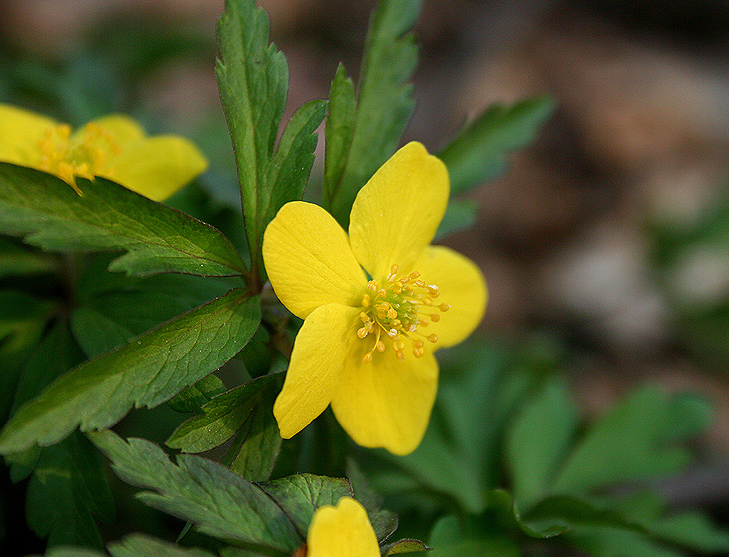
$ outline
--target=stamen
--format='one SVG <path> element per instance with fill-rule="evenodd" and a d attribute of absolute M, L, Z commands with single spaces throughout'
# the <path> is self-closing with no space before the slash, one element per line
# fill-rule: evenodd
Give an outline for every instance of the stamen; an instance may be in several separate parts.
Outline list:
<path fill-rule="evenodd" d="M 367 364 L 373 360 L 375 352 L 381 353 L 385 352 L 387 339 L 391 342 L 395 357 L 399 360 L 404 360 L 407 341 L 411 343 L 412 353 L 416 358 L 422 357 L 426 351 L 424 339 L 431 343 L 437 343 L 438 337 L 434 333 L 426 336 L 418 332 L 418 326 L 427 327 L 431 322 L 438 323 L 442 317 L 437 313 L 418 313 L 423 306 L 442 311 L 446 311 L 451 307 L 446 304 L 434 305 L 433 298 L 439 297 L 439 289 L 437 285 L 427 283 L 420 278 L 420 273 L 416 271 L 398 277 L 399 265 L 393 264 L 383 285 L 374 279 L 367 282 L 367 290 L 363 295 L 361 303 L 362 310 L 359 315 L 363 325 L 357 329 L 357 336 L 364 340 L 371 332 L 377 336 L 370 350 L 363 356 L 362 361 Z"/>

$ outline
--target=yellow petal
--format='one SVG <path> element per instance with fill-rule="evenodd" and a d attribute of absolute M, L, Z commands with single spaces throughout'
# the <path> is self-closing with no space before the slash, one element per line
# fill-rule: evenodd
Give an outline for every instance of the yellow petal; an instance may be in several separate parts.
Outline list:
<path fill-rule="evenodd" d="M 290 438 L 300 431 L 323 412 L 329 404 L 346 362 L 355 342 L 360 340 L 356 335 L 359 309 L 336 304 L 327 304 L 313 311 L 306 319 L 296 338 L 283 388 L 275 402 L 273 411 L 283 438 Z"/>
<path fill-rule="evenodd" d="M 431 242 L 445 211 L 449 195 L 449 181 L 446 167 L 437 157 L 430 155 L 420 143 L 411 142 L 400 149 L 377 171 L 357 195 L 352 208 L 349 231 L 352 250 L 359 261 L 375 280 L 384 280 L 393 264 L 399 264 L 401 269 L 409 268 Z"/>
<path fill-rule="evenodd" d="M 351 251 L 347 235 L 329 213 L 317 205 L 303 202 L 290 202 L 283 206 L 268 226 L 264 235 L 262 250 L 267 273 L 274 290 L 281 301 L 290 311 L 301 318 L 305 318 L 315 309 L 323 304 L 336 303 L 352 306 L 359 306 L 367 284 L 366 277 Z"/>
<path fill-rule="evenodd" d="M 315 512 L 307 536 L 307 557 L 380 557 L 380 551 L 376 536 L 365 509 L 360 503 L 350 497 L 341 497 L 336 507 L 328 505 L 321 506 Z"/>
<path fill-rule="evenodd" d="M 112 114 L 95 119 L 85 125 L 97 125 L 110 133 L 114 140 L 120 147 L 143 139 L 147 136 L 144 128 L 137 122 L 131 118 L 120 114 Z M 81 134 L 84 128 L 80 128 L 74 135 L 77 136 Z"/>
<path fill-rule="evenodd" d="M 207 168 L 207 161 L 200 151 L 189 141 L 179 136 L 156 136 L 123 145 L 120 153 L 109 160 L 112 170 L 105 176 L 138 193 L 156 201 L 164 200 L 192 180 Z"/>
<path fill-rule="evenodd" d="M 435 348 L 444 348 L 452 346 L 464 340 L 476 328 L 483 318 L 488 296 L 485 280 L 478 266 L 468 258 L 448 248 L 441 246 L 430 246 L 414 266 L 421 274 L 421 278 L 427 283 L 439 286 L 439 296 L 434 299 L 434 305 L 447 304 L 451 307 L 445 312 L 441 312 L 434 308 L 430 311 L 422 306 L 419 315 L 425 315 L 430 313 L 439 314 L 440 319 L 437 323 L 431 321 L 427 327 L 419 326 L 417 331 L 424 335 L 436 334 L 438 338 Z"/>
<path fill-rule="evenodd" d="M 362 356 L 370 347 L 370 335 L 360 341 L 360 346 L 352 355 L 332 397 L 331 405 L 337 419 L 348 434 L 360 445 L 371 448 L 382 447 L 397 455 L 409 454 L 419 445 L 427 426 L 437 391 L 438 365 L 432 353 L 427 351 L 418 359 L 407 349 L 403 360 L 398 360 L 389 343 L 384 353 L 375 352 L 372 362 L 362 363 Z"/>
<path fill-rule="evenodd" d="M 4 104 L 0 104 L 0 161 L 34 167 L 40 163 L 40 151 L 38 143 L 44 137 L 44 132 L 57 124 L 53 119 L 25 110 Z"/>

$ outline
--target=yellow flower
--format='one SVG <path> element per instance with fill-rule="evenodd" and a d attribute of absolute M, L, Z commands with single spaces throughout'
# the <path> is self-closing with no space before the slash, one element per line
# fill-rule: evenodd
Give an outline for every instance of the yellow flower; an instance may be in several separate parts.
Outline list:
<path fill-rule="evenodd" d="M 0 104 L 0 161 L 38 169 L 58 176 L 82 195 L 76 183 L 77 175 L 91 180 L 96 176 L 110 179 L 129 189 L 156 201 L 166 199 L 206 169 L 207 161 L 191 142 L 179 136 L 162 136 L 148 137 L 138 123 L 124 115 L 111 115 L 96 119 L 73 133 L 69 125 L 57 122 L 50 118 L 9 105 Z"/>
<path fill-rule="evenodd" d="M 338 502 L 336 507 L 328 505 L 321 506 L 315 512 L 308 531 L 306 557 L 380 557 L 381 553 L 375 533 L 364 508 L 358 501 L 348 497 L 341 497 Z"/>
<path fill-rule="evenodd" d="M 265 231 L 262 251 L 270 283 L 283 305 L 305 321 L 296 338 L 284 386 L 275 403 L 274 412 L 283 438 L 291 438 L 331 405 L 337 420 L 355 441 L 365 447 L 383 447 L 395 454 L 405 455 L 415 450 L 425 432 L 437 391 L 438 365 L 433 353 L 437 349 L 451 346 L 465 339 L 481 321 L 486 303 L 486 286 L 480 271 L 472 261 L 445 247 L 429 245 L 444 214 L 450 194 L 447 170 L 439 159 L 428 154 L 423 145 L 413 142 L 402 148 L 380 168 L 359 193 L 352 208 L 348 235 L 322 207 L 301 201 L 284 204 Z"/>

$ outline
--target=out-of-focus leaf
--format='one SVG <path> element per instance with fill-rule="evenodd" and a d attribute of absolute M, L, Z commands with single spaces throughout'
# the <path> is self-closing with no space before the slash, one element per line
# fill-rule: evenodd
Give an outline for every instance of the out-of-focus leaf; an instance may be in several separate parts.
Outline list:
<path fill-rule="evenodd" d="M 0 374 L 0 421 L 4 422 L 8 416 L 15 397 L 21 366 L 29 353 L 40 340 L 47 321 L 54 309 L 54 305 L 46 301 L 42 301 L 22 292 L 6 290 L 0 292 L 0 367 L 4 370 Z"/>
<path fill-rule="evenodd" d="M 398 518 L 396 514 L 388 510 L 381 508 L 383 502 L 382 497 L 371 489 L 366 478 L 355 461 L 349 458 L 346 467 L 347 475 L 355 497 L 363 506 L 367 511 L 370 520 L 378 540 L 381 544 L 387 540 L 397 528 L 398 524 Z"/>
<path fill-rule="evenodd" d="M 168 274 L 140 278 L 109 272 L 106 268 L 112 255 L 97 255 L 85 269 L 78 282 L 76 296 L 79 303 L 72 314 L 71 323 L 75 338 L 90 358 L 125 344 L 133 338 L 160 324 L 226 293 L 233 288 L 241 285 L 239 278 L 207 278 L 190 275 Z"/>
<path fill-rule="evenodd" d="M 26 516 L 29 527 L 42 538 L 48 538 L 48 545 L 79 545 L 98 548 L 102 548 L 102 540 L 92 515 L 110 523 L 115 515 L 111 492 L 95 448 L 80 433 L 76 432 L 57 445 L 43 448 L 27 487 Z"/>
<path fill-rule="evenodd" d="M 433 557 L 521 557 L 522 553 L 517 543 L 509 536 L 503 532 L 491 532 L 482 528 L 477 532 L 467 531 L 455 516 L 449 515 L 438 520 L 432 530 L 427 543 L 433 550 L 427 554 Z"/>
<path fill-rule="evenodd" d="M 176 545 L 141 534 L 133 534 L 126 537 L 121 541 L 108 544 L 108 550 L 112 557 L 214 557 L 214 554 L 202 549 L 183 547 Z"/>
<path fill-rule="evenodd" d="M 566 494 L 583 493 L 589 490 L 620 482 L 644 480 L 678 472 L 687 466 L 692 458 L 687 448 L 668 445 L 666 441 L 680 440 L 707 427 L 710 416 L 706 402 L 700 403 L 695 396 L 678 395 L 671 398 L 654 387 L 646 386 L 636 390 L 592 427 L 567 458 L 563 467 L 555 477 L 551 492 Z"/>
<path fill-rule="evenodd" d="M 434 242 L 454 233 L 469 228 L 476 222 L 477 216 L 477 207 L 476 203 L 470 200 L 451 200 L 448 205 L 446 212 L 436 232 Z"/>
<path fill-rule="evenodd" d="M 36 447 L 25 453 L 8 456 L 7 460 L 11 463 L 11 478 L 17 481 L 32 473 L 26 492 L 26 518 L 29 526 L 40 538 L 48 538 L 48 546 L 67 544 L 102 548 L 102 541 L 92 514 L 108 522 L 115 515 L 111 494 L 95 449 L 85 438 L 76 433 L 57 445 L 40 449 Z M 66 323 L 59 319 L 32 353 L 23 367 L 15 400 L 16 407 L 36 395 L 47 385 L 83 358 L 81 351 L 73 342 Z"/>
<path fill-rule="evenodd" d="M 243 290 L 233 290 L 228 294 L 164 324 L 115 351 L 81 364 L 49 386 L 40 396 L 22 407 L 0 434 L 0 451 L 6 453 L 24 450 L 36 443 L 43 446 L 59 441 L 79 425 L 83 431 L 111 426 L 124 416 L 133 405 L 153 407 L 169 399 L 185 387 L 194 383 L 217 369 L 237 353 L 253 335 L 260 322 L 260 309 L 258 297 L 250 298 Z"/>
<path fill-rule="evenodd" d="M 503 428 L 514 410 L 514 406 L 532 380 L 530 373 L 515 368 L 506 374 L 509 363 L 505 349 L 474 340 L 454 349 L 442 359 L 441 380 L 436 405 L 429 425 L 421 445 L 412 453 L 404 457 L 395 457 L 382 453 L 385 459 L 405 471 L 408 475 L 403 479 L 411 484 L 406 486 L 399 482 L 400 478 L 390 470 L 375 470 L 370 475 L 375 486 L 380 492 L 415 488 L 417 484 L 423 484 L 431 490 L 452 496 L 470 513 L 480 513 L 486 506 L 488 492 L 496 486 L 498 472 L 500 468 L 499 447 Z M 418 481 L 413 484 L 413 476 Z"/>
<path fill-rule="evenodd" d="M 274 551 L 290 554 L 304 541 L 288 517 L 290 510 L 271 498 L 267 492 L 215 462 L 193 455 L 179 454 L 174 465 L 159 447 L 143 439 L 131 439 L 125 441 L 109 431 L 88 433 L 91 439 L 112 461 L 113 468 L 122 480 L 136 486 L 151 488 L 158 493 L 145 491 L 136 495 L 146 504 L 193 523 L 199 532 L 226 540 L 259 545 Z"/>
<path fill-rule="evenodd" d="M 243 210 L 253 273 L 258 273 L 262 235 L 266 225 L 285 202 L 301 198 L 314 160 L 313 152 L 318 140 L 314 132 L 323 119 L 326 107 L 325 101 L 312 101 L 298 109 L 283 132 L 278 148 L 273 149 L 286 102 L 288 83 L 288 68 L 284 55 L 268 42 L 269 26 L 268 15 L 251 0 L 236 2 L 226 0 L 224 12 L 218 23 L 218 37 L 220 53 L 216 68 L 219 90 L 233 145 L 237 164 Z"/>
<path fill-rule="evenodd" d="M 457 195 L 481 184 L 501 174 L 506 166 L 506 157 L 508 153 L 522 147 L 531 142 L 544 122 L 554 112 L 555 102 L 549 97 L 538 97 L 520 101 L 510 106 L 496 105 L 489 108 L 471 123 L 438 155 L 448 167 L 451 184 L 451 195 Z"/>
<path fill-rule="evenodd" d="M 247 273 L 244 264 L 229 241 L 213 227 L 144 197 L 102 177 L 91 181 L 78 178 L 78 184 L 84 195 L 80 197 L 68 184 L 55 176 L 32 169 L 0 162 L 0 232 L 24 238 L 25 242 L 52 251 L 78 252 L 124 250 L 128 252 L 111 261 L 110 270 L 140 276 L 166 272 L 175 272 L 205 276 L 233 276 Z"/>
<path fill-rule="evenodd" d="M 26 249 L 17 245 L 6 238 L 0 237 L 0 278 L 11 275 L 29 275 L 41 273 L 45 273 L 57 271 L 59 267 L 59 262 L 55 257 L 49 254 L 40 253 Z"/>
<path fill-rule="evenodd" d="M 280 447 L 281 438 L 271 411 L 275 397 L 280 389 L 282 379 L 281 374 L 263 376 L 248 382 L 215 397 L 209 402 L 202 406 L 203 414 L 192 418 L 179 426 L 165 443 L 172 448 L 180 449 L 185 452 L 196 453 L 206 451 L 223 444 L 235 435 L 236 437 L 230 452 L 232 460 L 231 469 L 251 481 L 261 481 L 269 478 L 272 469 Z"/>
<path fill-rule="evenodd" d="M 409 32 L 417 18 L 420 8 L 421 0 L 382 0 L 378 5 L 370 24 L 360 76 L 359 89 L 355 104 L 353 96 L 354 89 L 341 66 L 337 71 L 330 94 L 331 105 L 326 124 L 327 146 L 325 161 L 323 192 L 324 205 L 346 230 L 348 225 L 351 206 L 359 190 L 375 172 L 394 152 L 414 108 L 413 88 L 407 81 L 416 67 L 418 50 L 413 34 Z M 329 145 L 331 135 L 333 144 Z"/>
<path fill-rule="evenodd" d="M 529 405 L 525 407 L 510 428 L 506 441 L 505 456 L 512 478 L 515 497 L 521 509 L 526 512 L 534 502 L 548 495 L 553 479 L 560 469 L 565 458 L 578 424 L 577 411 L 568 393 L 568 388 L 563 379 L 559 378 L 546 384 L 542 391 Z"/>

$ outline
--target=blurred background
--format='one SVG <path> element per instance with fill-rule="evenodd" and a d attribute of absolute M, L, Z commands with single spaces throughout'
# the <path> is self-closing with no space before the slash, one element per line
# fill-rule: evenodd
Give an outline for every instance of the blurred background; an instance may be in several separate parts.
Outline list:
<path fill-rule="evenodd" d="M 666 1 L 639 0 L 610 2 L 558 0 L 475 1 L 425 0 L 416 30 L 422 57 L 414 78 L 417 108 L 405 139 L 417 139 L 436 153 L 463 125 L 492 103 L 509 103 L 528 96 L 550 93 L 559 107 L 532 147 L 513 155 L 507 174 L 470 194 L 480 205 L 478 225 L 445 241 L 477 261 L 488 280 L 491 300 L 482 329 L 500 339 L 528 338 L 562 354 L 577 398 L 587 414 L 598 414 L 639 381 L 649 378 L 671 392 L 688 388 L 705 394 L 716 406 L 715 425 L 696 447 L 710 465 L 669 488 L 673 499 L 711 505 L 722 518 L 729 491 L 729 387 L 729 2 L 724 0 Z M 223 8 L 223 0 L 4 0 L 0 5 L 0 101 L 23 105 L 77 125 L 101 114 L 120 110 L 140 119 L 151 133 L 174 132 L 192 137 L 207 154 L 217 181 L 232 182 L 234 163 L 214 80 L 215 24 Z M 261 0 L 271 19 L 271 38 L 286 55 L 290 70 L 289 114 L 305 101 L 325 97 L 339 61 L 356 78 L 372 0 Z M 320 180 L 322 160 L 319 156 L 312 181 Z M 229 199 L 234 189 L 215 194 Z"/>

